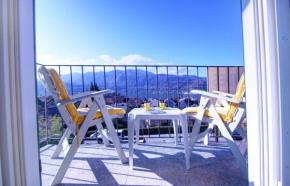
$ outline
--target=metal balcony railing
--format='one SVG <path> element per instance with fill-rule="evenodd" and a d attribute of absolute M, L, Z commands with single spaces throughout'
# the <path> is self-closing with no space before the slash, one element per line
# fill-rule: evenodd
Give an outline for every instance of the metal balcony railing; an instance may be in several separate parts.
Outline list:
<path fill-rule="evenodd" d="M 140 107 L 142 103 L 151 101 L 153 105 L 158 106 L 159 101 L 165 101 L 168 106 L 180 108 L 181 109 L 185 107 L 198 105 L 199 95 L 191 95 L 189 90 L 196 89 L 200 89 L 208 91 L 217 90 L 230 93 L 235 93 L 236 86 L 241 75 L 244 71 L 244 66 L 190 66 L 176 65 L 172 66 L 168 65 L 77 65 L 44 65 L 49 68 L 54 68 L 58 71 L 64 82 L 68 90 L 69 94 L 74 95 L 74 94 L 88 91 L 97 87 L 100 89 L 112 89 L 116 93 L 106 96 L 106 102 L 117 107 L 123 107 L 127 112 L 136 107 Z M 40 143 L 47 144 L 55 140 L 60 139 L 65 126 L 61 119 L 53 101 L 40 83 L 37 83 L 38 100 L 39 106 L 38 112 L 39 118 L 39 129 Z M 156 121 L 155 124 L 144 122 L 140 129 L 140 135 L 144 137 L 172 137 L 173 129 L 170 121 Z M 122 129 L 126 136 L 126 115 L 124 119 L 114 122 L 117 130 Z M 216 138 L 220 135 L 216 129 L 214 135 Z M 193 122 L 191 122 L 190 129 Z"/>

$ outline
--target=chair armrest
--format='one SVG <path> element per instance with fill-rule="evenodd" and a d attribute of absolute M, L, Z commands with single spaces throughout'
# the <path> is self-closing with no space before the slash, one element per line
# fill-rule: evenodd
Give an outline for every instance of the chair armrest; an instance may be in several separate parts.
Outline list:
<path fill-rule="evenodd" d="M 227 93 L 219 91 L 213 90 L 212 92 L 214 93 L 224 95 L 222 96 L 234 97 L 234 95 L 232 94 Z"/>
<path fill-rule="evenodd" d="M 189 92 L 194 93 L 195 93 L 203 95 L 209 97 L 211 97 L 224 100 L 234 103 L 239 104 L 244 104 L 244 102 L 242 101 L 240 101 L 233 99 L 223 96 L 212 93 L 199 90 L 193 90 Z"/>
<path fill-rule="evenodd" d="M 65 101 L 58 103 L 57 102 L 57 106 L 61 106 L 66 105 L 70 103 L 74 103 L 78 101 L 80 101 L 87 98 L 91 98 L 95 96 L 100 95 L 111 93 L 114 91 L 110 90 L 101 90 L 103 91 L 98 91 L 82 96 L 75 98 Z"/>
<path fill-rule="evenodd" d="M 73 95 L 70 96 L 71 98 L 72 99 L 86 95 L 90 95 L 88 94 L 99 92 L 97 91 L 88 91 L 90 92 L 85 92 Z"/>

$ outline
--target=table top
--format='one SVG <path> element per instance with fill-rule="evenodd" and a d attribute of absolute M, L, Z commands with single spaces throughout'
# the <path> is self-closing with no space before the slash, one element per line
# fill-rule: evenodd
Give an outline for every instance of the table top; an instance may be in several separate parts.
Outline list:
<path fill-rule="evenodd" d="M 130 111 L 128 115 L 132 115 L 130 114 L 136 115 L 153 116 L 153 115 L 155 116 L 159 115 L 158 116 L 166 115 L 166 116 L 170 115 L 174 115 L 179 116 L 177 115 L 186 114 L 179 109 L 177 108 L 170 108 L 168 107 L 164 110 L 160 110 L 157 108 L 153 108 L 149 111 L 146 111 L 142 108 L 134 108 L 134 109 Z"/>

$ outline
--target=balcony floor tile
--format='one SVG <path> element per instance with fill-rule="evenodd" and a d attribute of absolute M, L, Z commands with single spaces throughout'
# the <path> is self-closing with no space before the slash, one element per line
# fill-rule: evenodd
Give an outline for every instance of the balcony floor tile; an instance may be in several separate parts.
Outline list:
<path fill-rule="evenodd" d="M 90 142 L 81 145 L 66 174 L 61 185 L 69 186 L 84 185 L 175 185 L 196 185 L 200 186 L 207 185 L 247 185 L 248 183 L 237 163 L 228 146 L 223 142 L 218 143 L 212 142 L 208 147 L 198 142 L 191 156 L 191 168 L 187 171 L 185 167 L 184 149 L 182 144 L 176 146 L 172 143 L 142 143 L 134 148 L 134 170 L 130 170 L 128 164 L 121 164 L 113 146 L 105 147 L 94 142 Z M 41 153 L 42 167 L 42 186 L 50 185 L 50 184 L 60 165 L 63 157 L 62 153 L 58 159 L 49 159 L 56 147 L 55 145 L 48 145 L 40 149 Z M 128 143 L 122 143 L 126 155 L 128 158 Z"/>

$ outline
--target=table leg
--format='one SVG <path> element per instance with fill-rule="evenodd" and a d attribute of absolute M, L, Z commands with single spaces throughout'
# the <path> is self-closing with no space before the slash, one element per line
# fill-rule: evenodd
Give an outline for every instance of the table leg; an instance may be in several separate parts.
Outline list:
<path fill-rule="evenodd" d="M 128 134 L 129 150 L 129 164 L 131 171 L 133 168 L 133 149 L 134 133 L 134 115 L 132 114 L 128 116 Z"/>
<path fill-rule="evenodd" d="M 173 120 L 173 125 L 174 133 L 175 141 L 175 145 L 179 144 L 178 143 L 178 120 Z"/>
<path fill-rule="evenodd" d="M 140 120 L 136 119 L 135 118 L 134 125 L 135 127 L 136 141 L 137 146 L 139 143 L 139 139 L 140 139 L 139 135 L 140 129 L 139 131 L 140 127 Z"/>
<path fill-rule="evenodd" d="M 190 155 L 189 150 L 188 133 L 188 127 L 186 114 L 181 114 L 180 117 L 181 124 L 182 126 L 182 130 L 184 145 L 185 156 L 186 164 L 186 168 L 189 169 L 190 167 Z"/>

